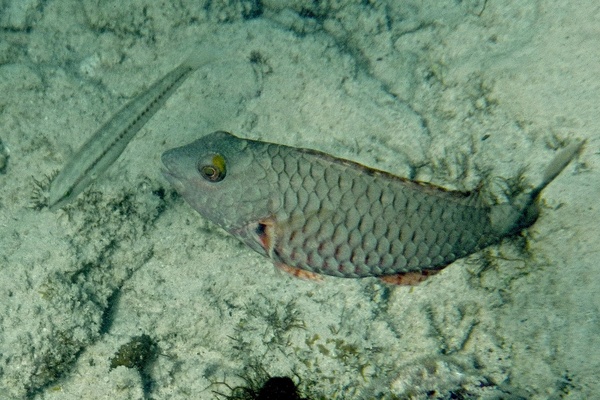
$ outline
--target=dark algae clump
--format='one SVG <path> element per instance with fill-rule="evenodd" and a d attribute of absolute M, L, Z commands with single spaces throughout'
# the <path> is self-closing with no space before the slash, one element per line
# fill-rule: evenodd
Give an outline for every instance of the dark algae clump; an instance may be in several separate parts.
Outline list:
<path fill-rule="evenodd" d="M 141 372 L 155 357 L 157 349 L 157 346 L 150 336 L 145 334 L 131 338 L 129 342 L 121 346 L 115 355 L 111 360 L 110 368 L 113 369 L 119 366 L 124 366 L 128 368 L 135 368 Z"/>
<path fill-rule="evenodd" d="M 267 380 L 259 391 L 257 399 L 266 400 L 284 399 L 295 400 L 306 400 L 301 398 L 298 392 L 296 385 L 290 377 L 272 377 Z"/>
<path fill-rule="evenodd" d="M 230 387 L 226 382 L 217 382 L 226 386 L 230 391 L 229 395 L 214 391 L 213 392 L 221 398 L 228 400 L 311 400 L 307 397 L 303 397 L 296 383 L 291 378 L 286 376 L 280 377 L 271 377 L 262 367 L 256 367 L 248 370 L 246 375 L 241 377 L 245 382 L 245 386 Z"/>
<path fill-rule="evenodd" d="M 142 381 L 144 394 L 149 397 L 152 387 L 152 381 L 149 370 L 150 366 L 155 359 L 158 353 L 158 347 L 156 341 L 146 334 L 133 337 L 129 342 L 121 346 L 115 355 L 111 360 L 110 365 L 111 370 L 120 366 L 131 368 L 135 368 L 139 373 Z"/>

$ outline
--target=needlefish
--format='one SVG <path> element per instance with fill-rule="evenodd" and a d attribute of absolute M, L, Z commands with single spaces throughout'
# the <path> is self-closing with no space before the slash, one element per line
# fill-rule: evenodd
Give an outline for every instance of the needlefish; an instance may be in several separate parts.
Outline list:
<path fill-rule="evenodd" d="M 54 211 L 70 203 L 116 161 L 136 134 L 165 103 L 183 82 L 197 69 L 206 65 L 227 62 L 227 58 L 214 56 L 210 51 L 200 51 L 192 55 L 126 104 L 100 127 L 79 149 L 50 183 L 47 202 L 49 209 Z"/>
<path fill-rule="evenodd" d="M 514 196 L 504 203 L 490 205 L 478 192 L 468 193 L 446 190 L 428 183 L 414 181 L 318 151 L 241 138 L 223 131 L 217 131 L 187 145 L 166 151 L 162 156 L 165 177 L 195 210 L 259 253 L 273 260 L 276 266 L 298 277 L 319 279 L 323 275 L 348 278 L 378 277 L 386 282 L 396 284 L 415 284 L 436 273 L 457 259 L 462 258 L 532 225 L 539 216 L 539 194 L 566 166 L 581 149 L 584 142 L 572 143 L 558 153 L 550 164 L 538 186 Z"/>

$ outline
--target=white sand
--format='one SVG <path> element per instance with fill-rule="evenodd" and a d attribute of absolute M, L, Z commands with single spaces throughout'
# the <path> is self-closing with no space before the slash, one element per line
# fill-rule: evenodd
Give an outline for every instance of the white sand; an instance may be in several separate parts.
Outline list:
<path fill-rule="evenodd" d="M 0 3 L 0 141 L 0 159 L 10 155 L 0 186 L 0 397 L 11 399 L 212 399 L 212 390 L 229 393 L 221 381 L 241 386 L 244 368 L 259 364 L 272 376 L 298 376 L 305 394 L 330 399 L 394 398 L 595 398 L 600 391 L 600 274 L 596 260 L 600 252 L 598 150 L 600 87 L 600 6 L 594 1 L 565 2 L 471 1 L 387 1 L 378 6 L 336 5 L 306 1 L 227 1 L 129 2 L 6 0 Z M 534 184 L 558 147 L 574 139 L 588 139 L 585 151 L 543 193 L 545 205 L 538 221 L 525 235 L 458 261 L 417 288 L 389 287 L 374 279 L 348 280 L 329 278 L 320 283 L 297 280 L 275 271 L 271 264 L 196 214 L 160 176 L 160 153 L 220 128 L 242 136 L 317 149 L 388 171 L 456 189 L 472 189 L 485 175 L 511 177 L 527 166 L 526 176 Z M 61 168 L 71 154 L 121 105 L 193 52 L 217 50 L 228 54 L 239 63 L 203 68 L 194 74 L 142 130 L 111 169 L 66 211 L 32 210 L 33 177 L 39 179 Z M 152 337 L 160 350 L 143 375 L 135 369 L 109 366 L 119 347 L 142 333 Z M 250 52 L 257 52 L 263 62 L 249 63 Z"/>

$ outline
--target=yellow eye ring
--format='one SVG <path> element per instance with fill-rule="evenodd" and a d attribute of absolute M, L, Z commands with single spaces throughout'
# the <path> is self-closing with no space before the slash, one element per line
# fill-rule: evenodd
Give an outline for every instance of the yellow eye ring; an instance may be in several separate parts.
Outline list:
<path fill-rule="evenodd" d="M 205 179 L 210 182 L 220 182 L 225 178 L 226 174 L 226 162 L 223 156 L 219 154 L 213 154 L 208 157 L 208 161 L 205 157 L 199 162 L 197 168 L 201 176 Z"/>

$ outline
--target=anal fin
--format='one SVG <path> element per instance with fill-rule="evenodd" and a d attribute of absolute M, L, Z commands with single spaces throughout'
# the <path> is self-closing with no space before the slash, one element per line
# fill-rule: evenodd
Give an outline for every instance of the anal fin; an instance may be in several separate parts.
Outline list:
<path fill-rule="evenodd" d="M 430 276 L 437 274 L 441 270 L 425 270 L 417 272 L 410 272 L 402 273 L 394 275 L 388 275 L 379 277 L 381 281 L 390 284 L 408 286 L 415 286 L 427 279 Z"/>

